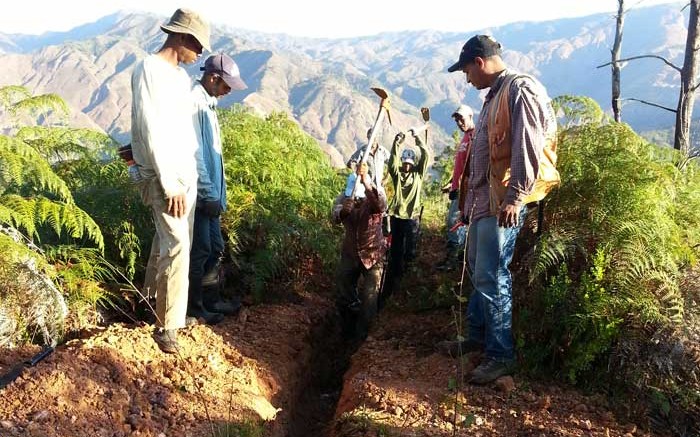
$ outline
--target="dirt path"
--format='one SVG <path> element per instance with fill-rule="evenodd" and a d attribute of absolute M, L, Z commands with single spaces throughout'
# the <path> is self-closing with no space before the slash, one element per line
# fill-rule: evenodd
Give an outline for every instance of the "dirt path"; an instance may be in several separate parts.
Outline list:
<path fill-rule="evenodd" d="M 352 364 L 345 377 L 344 388 L 337 409 L 333 437 L 365 436 L 531 436 L 649 436 L 653 434 L 640 430 L 636 425 L 616 418 L 602 396 L 585 396 L 573 390 L 535 382 L 519 377 L 506 377 L 489 386 L 457 385 L 458 377 L 472 367 L 468 361 L 460 371 L 459 361 L 434 352 L 433 345 L 438 341 L 451 336 L 451 317 L 443 312 L 419 314 L 382 313 L 377 328 L 352 359 Z"/>

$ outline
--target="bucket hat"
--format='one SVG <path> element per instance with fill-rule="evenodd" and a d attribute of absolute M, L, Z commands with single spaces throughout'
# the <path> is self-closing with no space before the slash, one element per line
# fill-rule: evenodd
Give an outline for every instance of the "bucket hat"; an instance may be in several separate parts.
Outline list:
<path fill-rule="evenodd" d="M 210 28 L 208 23 L 197 13 L 189 9 L 183 8 L 179 8 L 173 14 L 168 23 L 160 26 L 163 31 L 167 33 L 174 33 L 189 34 L 196 38 L 205 50 L 211 51 L 210 42 Z"/>

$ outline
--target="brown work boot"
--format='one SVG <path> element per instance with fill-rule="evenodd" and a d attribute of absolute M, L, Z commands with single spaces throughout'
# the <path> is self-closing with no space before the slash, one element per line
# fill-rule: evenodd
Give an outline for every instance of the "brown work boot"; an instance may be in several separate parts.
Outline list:
<path fill-rule="evenodd" d="M 164 353 L 173 354 L 179 352 L 180 348 L 179 344 L 177 340 L 177 329 L 171 329 L 157 328 L 153 335 L 154 340 L 159 347 Z"/>
<path fill-rule="evenodd" d="M 469 382 L 473 384 L 478 384 L 480 385 L 489 383 L 496 380 L 500 377 L 513 374 L 517 366 L 516 360 L 507 360 L 501 361 L 491 358 L 490 358 L 483 362 L 471 372 Z"/>

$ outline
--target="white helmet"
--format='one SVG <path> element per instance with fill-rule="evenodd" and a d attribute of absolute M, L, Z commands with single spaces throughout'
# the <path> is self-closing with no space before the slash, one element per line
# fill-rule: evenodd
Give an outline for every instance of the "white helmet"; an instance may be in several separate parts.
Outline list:
<path fill-rule="evenodd" d="M 416 154 L 413 149 L 404 149 L 401 155 L 401 162 L 404 163 L 409 163 L 415 166 Z"/>

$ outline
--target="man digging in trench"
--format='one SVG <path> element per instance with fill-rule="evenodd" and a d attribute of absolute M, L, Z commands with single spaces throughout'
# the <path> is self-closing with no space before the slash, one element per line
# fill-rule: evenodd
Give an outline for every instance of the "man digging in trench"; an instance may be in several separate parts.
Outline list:
<path fill-rule="evenodd" d="M 332 218 L 335 223 L 342 223 L 345 228 L 345 235 L 342 245 L 340 262 L 337 271 L 337 291 L 336 304 L 342 318 L 343 334 L 346 339 L 355 340 L 364 339 L 367 335 L 371 324 L 377 313 L 377 303 L 382 271 L 382 260 L 386 251 L 385 241 L 382 230 L 382 216 L 387 207 L 386 195 L 381 187 L 376 185 L 375 180 L 369 175 L 367 163 L 361 163 L 357 172 L 360 181 L 353 197 L 354 179 L 350 179 L 345 191 L 337 197 L 333 206 Z M 363 280 L 362 285 L 358 287 L 360 276 Z"/>

